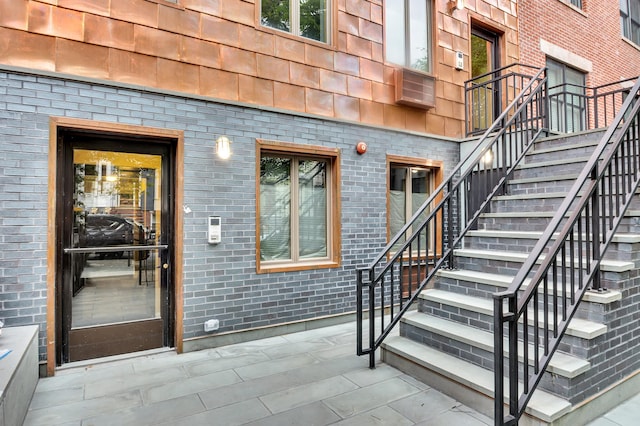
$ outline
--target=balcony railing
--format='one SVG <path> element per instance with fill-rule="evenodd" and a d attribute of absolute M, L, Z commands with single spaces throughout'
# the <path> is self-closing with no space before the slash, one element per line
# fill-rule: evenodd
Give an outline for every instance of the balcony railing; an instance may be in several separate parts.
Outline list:
<path fill-rule="evenodd" d="M 595 87 L 584 86 L 567 83 L 549 87 L 547 95 L 548 127 L 551 131 L 566 133 L 602 128 L 609 126 L 622 106 L 636 77 L 627 79 Z M 471 136 L 482 134 L 493 122 L 518 92 L 531 77 L 527 72 L 533 67 L 521 64 L 513 64 L 465 81 L 466 107 L 466 135 Z"/>
<path fill-rule="evenodd" d="M 531 81 L 532 75 L 538 71 L 538 67 L 515 63 L 478 76 L 465 82 L 465 100 L 466 104 L 465 113 L 466 132 L 467 136 L 480 135 L 485 132 L 520 93 L 523 88 Z"/>

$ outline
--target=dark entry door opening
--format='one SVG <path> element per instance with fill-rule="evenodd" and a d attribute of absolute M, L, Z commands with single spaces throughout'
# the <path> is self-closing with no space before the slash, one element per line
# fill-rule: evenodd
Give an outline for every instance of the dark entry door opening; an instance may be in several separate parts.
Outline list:
<path fill-rule="evenodd" d="M 472 131 L 480 131 L 489 127 L 500 114 L 500 87 L 499 83 L 494 83 L 492 74 L 487 74 L 500 68 L 499 35 L 486 29 L 472 25 L 471 34 L 471 78 L 474 79 L 480 76 L 487 75 L 484 77 L 475 81 L 480 87 L 474 97 L 471 118 L 471 127 Z"/>
<path fill-rule="evenodd" d="M 61 129 L 58 136 L 58 194 L 63 194 L 56 202 L 57 273 L 56 278 L 56 360 L 57 364 L 164 347 L 173 345 L 173 325 L 174 298 L 170 268 L 173 239 L 171 232 L 172 212 L 169 202 L 173 188 L 172 175 L 173 151 L 171 141 L 103 134 Z"/>

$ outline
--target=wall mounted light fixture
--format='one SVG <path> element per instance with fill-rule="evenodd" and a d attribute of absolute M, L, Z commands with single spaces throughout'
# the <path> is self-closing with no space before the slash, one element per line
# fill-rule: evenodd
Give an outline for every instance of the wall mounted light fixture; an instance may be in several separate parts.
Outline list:
<path fill-rule="evenodd" d="M 484 154 L 482 159 L 485 164 L 485 165 L 489 166 L 493 164 L 494 157 L 493 152 L 492 150 L 489 150 Z"/>
<path fill-rule="evenodd" d="M 232 153 L 230 149 L 231 141 L 228 137 L 224 136 L 219 136 L 216 141 L 216 152 L 219 158 L 224 159 L 228 159 Z"/>

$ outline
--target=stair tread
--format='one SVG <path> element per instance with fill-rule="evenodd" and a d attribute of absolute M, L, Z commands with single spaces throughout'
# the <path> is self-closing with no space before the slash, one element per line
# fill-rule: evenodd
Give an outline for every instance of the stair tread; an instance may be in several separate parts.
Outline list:
<path fill-rule="evenodd" d="M 483 218 L 551 218 L 557 213 L 555 211 L 520 211 L 516 212 L 505 212 L 485 213 L 481 213 L 479 217 Z M 640 217 L 640 210 L 636 210 L 630 209 L 625 212 L 624 217 Z M 568 212 L 563 216 L 568 217 L 571 212 Z"/>
<path fill-rule="evenodd" d="M 382 345 L 384 349 L 400 355 L 423 367 L 427 368 L 464 385 L 491 398 L 494 394 L 494 376 L 493 372 L 463 360 L 428 347 L 401 336 L 388 337 Z M 549 423 L 570 411 L 572 406 L 568 401 L 539 389 L 535 390 L 527 407 L 526 412 Z"/>
<path fill-rule="evenodd" d="M 510 238 L 517 239 L 528 239 L 539 240 L 544 233 L 540 231 L 515 231 L 493 230 L 471 230 L 467 232 L 467 236 L 480 237 Z M 613 238 L 613 242 L 624 243 L 640 243 L 640 234 L 632 233 L 616 233 Z M 555 233 L 552 238 L 556 237 L 558 233 Z"/>
<path fill-rule="evenodd" d="M 499 195 L 494 197 L 494 200 L 525 200 L 546 199 L 559 198 L 563 199 L 567 196 L 567 192 L 547 192 L 543 193 L 533 193 L 510 195 Z"/>
<path fill-rule="evenodd" d="M 474 258 L 490 259 L 523 263 L 528 257 L 530 253 L 487 250 L 481 250 L 462 248 L 464 249 L 457 249 L 453 252 L 456 256 Z M 612 272 L 622 272 L 634 270 L 635 266 L 634 262 L 626 261 L 603 259 L 601 262 L 601 270 Z M 547 256 L 541 255 L 537 263 L 539 263 Z"/>
<path fill-rule="evenodd" d="M 477 328 L 431 315 L 421 312 L 416 311 L 407 313 L 401 321 L 423 329 L 428 330 L 442 336 L 450 338 L 490 352 L 494 351 L 494 334 Z M 586 371 L 590 368 L 590 362 L 565 353 L 557 351 L 553 356 L 549 364 L 548 371 L 569 378 L 573 378 Z M 533 351 L 530 349 L 530 360 L 533 361 Z M 522 360 L 522 345 L 520 345 L 519 353 Z M 506 344 L 507 340 L 505 338 L 505 348 L 507 348 Z M 533 345 L 529 344 L 531 349 Z"/>
<path fill-rule="evenodd" d="M 493 300 L 457 293 L 436 289 L 426 289 L 420 293 L 419 298 L 430 301 L 490 316 L 493 316 Z M 607 332 L 607 326 L 602 324 L 574 317 L 569 323 L 566 332 L 567 335 L 587 339 L 593 339 Z M 539 318 L 540 322 L 544 318 Z M 532 314 L 529 318 L 533 318 Z"/>
<path fill-rule="evenodd" d="M 556 211 L 528 212 L 519 211 L 517 212 L 508 212 L 486 213 L 481 213 L 480 216 L 482 218 L 551 218 L 555 216 Z M 569 213 L 564 216 L 568 217 Z"/>
<path fill-rule="evenodd" d="M 458 280 L 478 283 L 490 285 L 503 288 L 508 288 L 515 276 L 482 272 L 462 269 L 452 270 L 443 270 L 437 271 L 438 276 L 450 278 Z M 621 300 L 622 296 L 621 292 L 617 290 L 608 290 L 605 292 L 586 292 L 583 298 L 584 301 L 603 304 L 606 304 Z M 523 289 L 530 285 L 530 280 L 526 279 L 523 284 Z"/>

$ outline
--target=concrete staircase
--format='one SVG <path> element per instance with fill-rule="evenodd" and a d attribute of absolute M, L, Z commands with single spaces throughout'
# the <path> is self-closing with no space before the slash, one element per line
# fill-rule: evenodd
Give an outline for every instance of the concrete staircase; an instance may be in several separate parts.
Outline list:
<path fill-rule="evenodd" d="M 482 215 L 477 230 L 470 232 L 465 239 L 464 246 L 456 251 L 455 269 L 440 271 L 434 283 L 420 295 L 417 311 L 409 311 L 400 322 L 400 335 L 388 338 L 382 346 L 382 360 L 420 379 L 486 415 L 493 416 L 493 305 L 492 294 L 508 286 L 540 236 L 602 136 L 602 130 L 578 135 L 549 137 L 537 142 L 509 183 L 506 194 L 493 199 L 489 212 Z M 620 375 L 604 378 L 610 368 L 604 353 L 619 336 L 620 313 L 629 306 L 623 299 L 633 293 L 636 264 L 640 264 L 640 234 L 638 230 L 638 212 L 632 206 L 602 265 L 602 282 L 608 291 L 587 293 L 545 375 L 528 406 L 526 414 L 519 424 L 578 424 L 596 416 L 600 412 L 592 406 L 589 410 L 584 409 L 586 401 L 600 395 L 603 389 L 621 379 Z M 609 406 L 606 401 L 600 404 L 603 410 Z"/>

